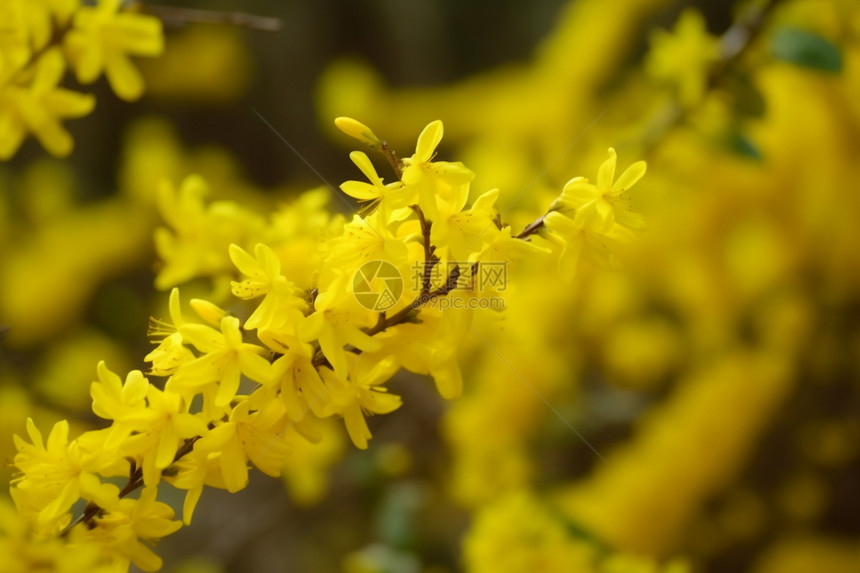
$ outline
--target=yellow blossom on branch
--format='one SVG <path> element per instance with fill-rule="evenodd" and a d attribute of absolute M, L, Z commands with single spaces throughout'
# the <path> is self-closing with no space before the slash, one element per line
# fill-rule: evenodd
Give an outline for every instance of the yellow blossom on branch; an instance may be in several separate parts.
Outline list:
<path fill-rule="evenodd" d="M 656 30 L 651 37 L 651 47 L 646 64 L 646 70 L 656 80 L 667 82 L 677 87 L 681 104 L 688 108 L 700 103 L 705 93 L 711 66 L 719 59 L 719 40 L 708 33 L 704 19 L 698 11 L 688 7 L 680 16 L 672 33 L 662 30 Z"/>
<path fill-rule="evenodd" d="M 78 80 L 85 84 L 93 83 L 104 72 L 113 90 L 120 98 L 131 101 L 139 98 L 143 92 L 144 86 L 141 74 L 132 64 L 130 56 L 156 57 L 162 53 L 164 48 L 161 22 L 155 17 L 119 11 L 124 3 L 120 0 L 101 0 L 96 7 L 82 7 L 75 13 L 72 30 L 66 35 L 64 45 Z"/>
<path fill-rule="evenodd" d="M 5 160 L 14 155 L 28 133 L 33 133 L 47 150 L 58 157 L 68 155 L 73 147 L 72 138 L 60 123 L 63 118 L 81 117 L 90 113 L 95 105 L 95 97 L 58 87 L 65 68 L 63 57 L 58 49 L 51 49 L 39 58 L 34 70 L 29 73 L 31 80 L 23 85 L 9 83 L 0 86 L 0 159 Z"/>

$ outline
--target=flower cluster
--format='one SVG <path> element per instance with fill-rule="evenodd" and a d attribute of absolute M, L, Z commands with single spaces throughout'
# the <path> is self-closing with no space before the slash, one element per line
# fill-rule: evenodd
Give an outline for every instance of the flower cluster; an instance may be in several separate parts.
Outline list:
<path fill-rule="evenodd" d="M 131 12 L 121 0 L 100 0 L 94 3 L 84 3 L 79 0 L 53 0 L 49 1 L 7 0 L 0 7 L 0 159 L 7 159 L 14 155 L 28 134 L 33 134 L 50 153 L 57 156 L 69 155 L 73 147 L 73 140 L 61 124 L 64 119 L 81 117 L 90 113 L 96 104 L 94 96 L 67 89 L 60 86 L 67 68 L 71 69 L 80 84 L 91 84 L 105 74 L 113 90 L 120 98 L 131 101 L 140 97 L 143 91 L 143 78 L 130 60 L 130 56 L 158 56 L 163 50 L 162 23 L 154 17 Z"/>
<path fill-rule="evenodd" d="M 448 122 L 471 168 L 522 186 L 530 185 L 536 171 L 553 176 L 556 153 L 586 130 L 573 161 L 591 162 L 606 140 L 648 157 L 648 177 L 635 199 L 648 213 L 649 233 L 628 256 L 623 275 L 582 268 L 574 287 L 563 289 L 538 272 L 517 283 L 519 298 L 529 300 L 528 310 L 509 307 L 504 325 L 475 323 L 499 356 L 478 348 L 468 357 L 469 391 L 447 411 L 443 423 L 452 461 L 447 473 L 451 495 L 477 517 L 465 546 L 468 570 L 504 569 L 499 554 L 556 559 L 570 540 L 548 540 L 509 525 L 543 520 L 535 506 L 504 522 L 496 500 L 530 487 L 550 500 L 550 508 L 617 550 L 657 556 L 681 550 L 700 568 L 713 568 L 743 552 L 748 556 L 738 568 L 769 572 L 833 559 L 833 568 L 856 569 L 856 546 L 841 543 L 852 534 L 839 484 L 849 472 L 857 481 L 857 415 L 835 404 L 856 403 L 857 387 L 846 384 L 857 354 L 840 341 L 857 339 L 856 327 L 837 320 L 857 305 L 858 198 L 849 182 L 856 178 L 860 108 L 860 4 L 846 0 L 738 2 L 734 22 L 722 35 L 695 10 L 687 10 L 665 30 L 652 32 L 650 49 L 630 75 L 619 71 L 641 53 L 642 22 L 665 19 L 667 1 L 634 0 L 608 18 L 606 2 L 575 0 L 560 12 L 556 28 L 526 65 L 506 65 L 450 84 L 406 89 L 388 86 L 370 67 L 351 59 L 334 63 L 326 74 L 322 101 L 330 108 L 370 118 L 389 134 L 414 129 L 429 101 Z M 593 188 L 572 182 L 568 198 L 580 207 L 600 196 Z M 525 212 L 555 195 L 538 181 L 521 204 Z M 622 221 L 625 213 L 608 202 L 583 213 Z M 548 401 L 590 442 L 582 443 L 550 416 Z M 601 55 L 571 62 L 570 53 Z M 799 526 L 810 542 L 797 544 Z M 598 236 L 594 247 L 613 244 Z M 522 533 L 493 542 L 512 530 Z"/>
<path fill-rule="evenodd" d="M 102 362 L 90 390 L 93 412 L 111 425 L 70 439 L 68 422 L 57 422 L 45 441 L 33 422 L 28 420 L 28 440 L 17 437 L 12 497 L 35 539 L 67 538 L 71 547 L 96 545 L 109 564 L 121 570 L 131 564 L 150 572 L 162 564 L 148 544 L 190 522 L 205 485 L 235 492 L 247 486 L 250 466 L 277 477 L 298 441 L 319 442 L 323 418 L 341 417 L 354 446 L 365 450 L 371 435 L 366 416 L 396 411 L 402 400 L 386 388 L 399 369 L 430 376 L 444 399 L 459 397 L 463 383 L 457 355 L 478 306 L 469 302 L 503 294 L 506 284 L 476 281 L 485 265 L 503 266 L 525 258 L 558 256 L 563 274 L 570 275 L 576 262 L 564 252 L 590 252 L 593 236 L 629 236 L 620 230 L 642 226 L 621 195 L 644 174 L 644 163 L 633 164 L 614 184 L 615 152 L 602 164 L 595 186 L 580 178 L 569 183 L 548 214 L 516 234 L 495 209 L 498 190 L 486 190 L 469 203 L 473 173 L 461 163 L 435 160 L 444 129 L 440 121 L 431 122 L 420 134 L 414 154 L 401 161 L 370 129 L 352 119 L 339 118 L 336 125 L 387 158 L 396 180 L 386 184 L 365 152 L 355 151 L 350 157 L 368 181 L 347 181 L 340 188 L 366 205 L 349 221 L 326 214 L 314 190 L 266 220 L 228 202 L 204 204 L 205 181 L 193 175 L 177 188 L 164 184 L 158 200 L 169 227 L 157 230 L 156 243 L 165 263 L 156 281 L 170 290 L 168 319 L 152 319 L 150 334 L 157 346 L 145 357 L 150 372 L 132 371 L 122 378 Z M 176 285 L 200 275 L 220 276 L 229 272 L 232 303 L 220 306 L 202 297 L 191 299 L 186 310 Z M 186 492 L 181 522 L 157 495 L 162 481 Z M 123 488 L 113 483 L 114 478 L 127 479 Z"/>
<path fill-rule="evenodd" d="M 655 573 L 689 573 L 690 566 L 677 558 L 661 566 L 656 560 L 631 553 L 614 552 L 603 546 L 600 541 L 592 538 L 577 524 L 567 521 L 563 515 L 552 511 L 544 501 L 525 491 L 514 491 L 500 498 L 492 504 L 482 509 L 464 542 L 464 556 L 468 571 L 475 573 L 517 573 L 523 571 L 602 573 L 628 572 Z"/>

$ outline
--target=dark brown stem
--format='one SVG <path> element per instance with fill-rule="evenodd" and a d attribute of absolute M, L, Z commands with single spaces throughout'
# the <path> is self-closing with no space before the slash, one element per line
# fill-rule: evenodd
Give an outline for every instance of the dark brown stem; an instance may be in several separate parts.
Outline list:
<path fill-rule="evenodd" d="M 411 303 L 394 314 L 389 316 L 384 313 L 380 313 L 376 324 L 364 331 L 368 336 L 373 336 L 391 327 L 415 318 L 422 307 L 433 299 L 446 295 L 456 287 L 460 272 L 459 266 L 455 266 L 448 275 L 444 284 L 432 291 L 432 270 L 440 260 L 435 254 L 435 248 L 431 243 L 430 235 L 431 233 L 432 221 L 427 220 L 421 208 L 417 205 L 410 206 L 416 214 L 422 233 L 424 252 L 424 265 L 421 291 Z M 320 348 L 314 354 L 312 358 L 312 365 L 317 368 L 331 365 Z M 473 275 L 478 271 L 475 263 L 471 271 Z"/>
<path fill-rule="evenodd" d="M 266 31 L 277 31 L 281 29 L 281 20 L 277 18 L 259 16 L 251 14 L 238 12 L 208 10 L 160 5 L 156 5 L 142 2 L 137 4 L 142 12 L 159 18 L 165 25 L 182 26 L 193 23 L 224 24 Z"/>
<path fill-rule="evenodd" d="M 397 179 L 402 179 L 402 165 L 395 152 L 388 144 L 386 141 L 382 140 L 380 144 L 379 150 L 386 158 L 394 171 L 396 175 Z"/>
<path fill-rule="evenodd" d="M 753 6 L 719 38 L 722 52 L 722 60 L 712 71 L 709 78 L 709 85 L 714 86 L 719 80 L 726 69 L 732 66 L 748 51 L 763 29 L 765 22 L 774 9 L 786 0 L 770 0 L 766 5 L 759 7 Z"/>
<path fill-rule="evenodd" d="M 421 295 L 426 297 L 430 292 L 431 286 L 432 270 L 439 261 L 439 259 L 435 254 L 435 248 L 431 243 L 431 231 L 432 221 L 427 221 L 422 209 L 417 205 L 412 205 L 411 207 L 418 217 L 423 240 L 424 254 L 424 264 Z"/>
<path fill-rule="evenodd" d="M 544 226 L 544 220 L 547 214 L 545 214 L 540 217 L 528 225 L 518 234 L 513 238 L 521 239 L 525 239 L 531 235 L 536 234 L 540 232 Z"/>

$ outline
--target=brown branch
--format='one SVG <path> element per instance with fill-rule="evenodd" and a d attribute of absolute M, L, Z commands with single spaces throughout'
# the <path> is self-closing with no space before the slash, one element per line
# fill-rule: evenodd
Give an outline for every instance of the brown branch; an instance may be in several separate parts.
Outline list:
<path fill-rule="evenodd" d="M 546 215 L 546 213 L 534 221 L 526 226 L 520 233 L 514 236 L 514 238 L 521 239 L 525 239 L 531 235 L 539 233 L 544 227 L 544 222 Z"/>
<path fill-rule="evenodd" d="M 717 88 L 728 72 L 732 70 L 750 49 L 754 42 L 760 35 L 768 18 L 777 6 L 786 0 L 771 0 L 762 6 L 754 5 L 744 14 L 725 32 L 719 38 L 721 54 L 721 59 L 712 66 L 709 72 L 707 80 L 707 92 Z M 677 103 L 673 103 L 657 120 L 650 131 L 652 135 L 644 137 L 642 144 L 642 155 L 646 156 L 653 152 L 665 135 L 684 121 L 691 111 L 683 108 Z"/>
<path fill-rule="evenodd" d="M 378 149 L 386 158 L 393 169 L 398 179 L 402 179 L 402 164 L 395 152 L 388 144 L 386 140 L 382 140 Z"/>
<path fill-rule="evenodd" d="M 281 20 L 277 18 L 260 16 L 241 12 L 219 11 L 161 5 L 157 5 L 141 2 L 137 4 L 142 12 L 159 18 L 165 25 L 184 26 L 191 23 L 224 24 L 266 31 L 279 31 L 282 25 Z"/>
<path fill-rule="evenodd" d="M 431 243 L 431 231 L 432 221 L 427 221 L 422 209 L 417 205 L 412 205 L 411 207 L 418 217 L 423 240 L 424 254 L 424 270 L 422 280 L 422 287 L 421 294 L 424 295 L 430 294 L 432 270 L 439 261 L 439 259 L 435 254 L 435 247 Z"/>
<path fill-rule="evenodd" d="M 410 206 L 417 215 L 423 239 L 424 255 L 424 265 L 421 291 L 411 303 L 394 314 L 389 316 L 384 312 L 380 313 L 376 324 L 372 327 L 365 329 L 366 334 L 373 336 L 391 327 L 413 319 L 416 317 L 421 307 L 438 297 L 447 295 L 450 291 L 455 289 L 460 275 L 459 266 L 455 266 L 450 272 L 443 285 L 432 291 L 432 270 L 440 260 L 435 254 L 435 247 L 431 243 L 430 235 L 431 233 L 432 221 L 427 220 L 421 208 L 417 205 Z M 314 354 L 311 361 L 314 367 L 329 366 L 331 365 L 320 348 Z M 478 271 L 475 264 L 471 271 L 473 275 Z"/>

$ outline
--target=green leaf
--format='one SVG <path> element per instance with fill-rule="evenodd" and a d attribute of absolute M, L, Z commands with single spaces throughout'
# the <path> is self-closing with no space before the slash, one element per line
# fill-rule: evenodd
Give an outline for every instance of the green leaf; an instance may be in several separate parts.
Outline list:
<path fill-rule="evenodd" d="M 729 134 L 727 142 L 729 149 L 740 155 L 760 162 L 763 158 L 762 153 L 750 138 L 738 130 Z"/>
<path fill-rule="evenodd" d="M 842 57 L 839 47 L 828 39 L 815 33 L 798 28 L 790 27 L 783 27 L 776 30 L 771 39 L 771 52 L 776 58 L 802 66 L 822 71 L 835 72 L 841 71 L 843 66 Z"/>

